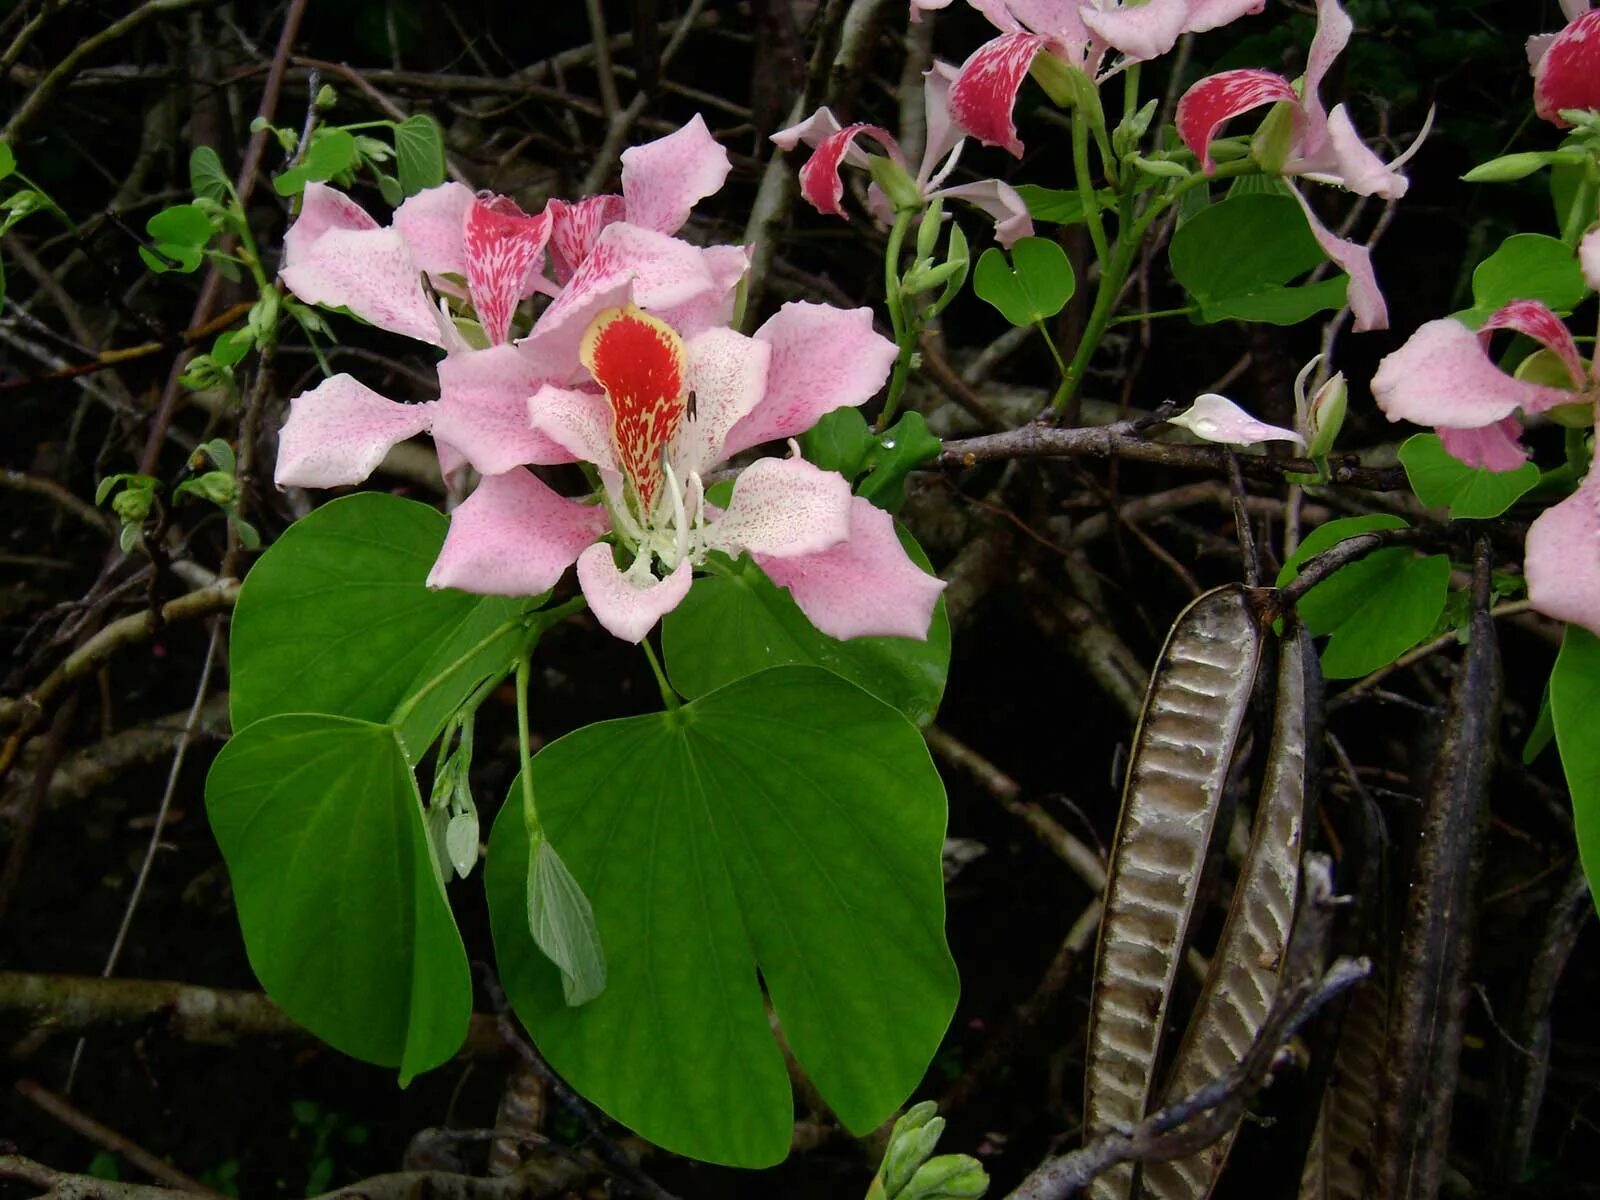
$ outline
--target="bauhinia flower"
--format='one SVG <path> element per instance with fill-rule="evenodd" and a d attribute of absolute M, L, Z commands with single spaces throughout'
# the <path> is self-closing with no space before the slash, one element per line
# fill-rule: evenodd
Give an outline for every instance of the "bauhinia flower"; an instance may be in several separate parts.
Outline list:
<path fill-rule="evenodd" d="M 1251 445 L 1274 440 L 1284 440 L 1296 443 L 1303 450 L 1305 446 L 1305 439 L 1295 431 L 1261 422 L 1228 398 L 1216 393 L 1208 393 L 1198 396 L 1186 411 L 1169 419 L 1169 423 L 1185 428 L 1204 441 L 1236 445 Z"/>
<path fill-rule="evenodd" d="M 1561 7 L 1569 23 L 1560 33 L 1533 36 L 1527 43 L 1528 58 L 1534 81 L 1535 112 L 1539 117 L 1563 128 L 1570 127 L 1570 122 L 1560 115 L 1562 110 L 1583 110 L 1600 111 L 1600 10 L 1590 10 L 1589 0 L 1562 0 Z"/>
<path fill-rule="evenodd" d="M 724 327 L 684 338 L 668 323 L 629 304 L 601 312 L 584 332 L 579 355 L 598 392 L 548 385 L 528 402 L 533 427 L 597 470 L 602 486 L 598 504 L 562 498 L 525 470 L 486 479 L 456 511 L 429 584 L 489 593 L 533 594 L 550 587 L 573 561 L 585 596 L 598 621 L 617 637 L 636 643 L 688 593 L 694 571 L 715 551 L 732 557 L 747 552 L 823 632 L 842 638 L 879 634 L 924 638 L 942 585 L 906 557 L 888 514 L 852 494 L 846 479 L 798 458 L 759 458 L 739 472 L 725 510 L 706 500 L 706 476 L 738 451 L 799 434 L 833 408 L 861 404 L 883 385 L 897 348 L 872 330 L 870 310 L 791 302 L 750 337 Z"/>
<path fill-rule="evenodd" d="M 1333 62 L 1347 45 L 1353 26 L 1337 0 L 1318 0 L 1318 22 L 1300 88 L 1276 73 L 1259 69 L 1236 69 L 1210 76 L 1193 85 L 1179 101 L 1175 122 L 1181 138 L 1209 174 L 1215 170 L 1209 147 L 1223 125 L 1234 117 L 1266 104 L 1278 105 L 1257 135 L 1251 149 L 1264 171 L 1335 185 L 1360 194 L 1396 200 L 1406 193 L 1408 181 L 1399 169 L 1418 149 L 1427 133 L 1427 125 L 1408 150 L 1387 164 L 1362 143 L 1343 103 L 1325 111 L 1319 95 L 1320 84 Z M 1388 328 L 1387 310 L 1365 246 L 1339 237 L 1324 226 L 1300 191 L 1290 185 L 1322 250 L 1350 275 L 1349 300 L 1357 331 Z"/>
<path fill-rule="evenodd" d="M 969 0 L 1002 34 L 976 49 L 959 70 L 949 101 L 955 121 L 986 144 L 1000 146 L 1020 157 L 1023 149 L 1012 116 L 1017 94 L 1040 52 L 1052 56 L 1071 68 L 1099 76 L 1107 51 L 1119 51 L 1126 61 L 1150 60 L 1170 51 L 1183 33 L 1211 30 L 1263 9 L 1266 0 L 1149 0 L 1145 3 L 1120 3 L 1116 0 Z M 951 0 L 912 0 L 913 19 L 920 9 L 944 8 Z"/>
<path fill-rule="evenodd" d="M 941 186 L 955 168 L 965 142 L 961 131 L 951 118 L 949 96 L 955 72 L 948 64 L 937 63 L 925 75 L 926 141 L 921 161 L 914 178 L 898 142 L 883 128 L 863 122 L 842 126 L 828 107 L 821 107 L 805 121 L 771 135 L 771 140 L 788 152 L 802 142 L 815 150 L 799 172 L 802 196 L 821 213 L 848 219 L 840 203 L 845 192 L 839 169 L 844 163 L 863 169 L 870 167 L 870 156 L 855 143 L 860 137 L 876 140 L 904 177 L 907 188 L 923 207 L 940 197 L 963 199 L 994 219 L 996 240 L 1007 247 L 1020 238 L 1030 236 L 1034 230 L 1025 202 L 1011 185 L 995 179 L 948 187 Z M 875 200 L 882 199 L 876 182 L 870 190 Z"/>

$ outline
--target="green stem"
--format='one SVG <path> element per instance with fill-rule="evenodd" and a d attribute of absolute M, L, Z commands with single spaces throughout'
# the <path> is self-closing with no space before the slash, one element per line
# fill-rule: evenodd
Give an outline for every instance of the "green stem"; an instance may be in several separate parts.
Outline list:
<path fill-rule="evenodd" d="M 1583 232 L 1591 222 L 1590 213 L 1594 206 L 1597 187 L 1595 177 L 1596 169 L 1592 163 L 1585 170 L 1563 228 L 1562 239 L 1568 246 L 1576 246 Z"/>
<path fill-rule="evenodd" d="M 409 696 L 392 714 L 389 723 L 395 726 L 401 726 L 414 710 L 420 701 L 468 661 L 498 640 L 522 625 L 522 618 L 515 618 L 503 622 L 487 635 L 427 681 L 420 689 Z"/>
<path fill-rule="evenodd" d="M 665 706 L 670 711 L 676 711 L 680 706 L 680 700 L 668 682 L 666 676 L 657 656 L 647 636 L 640 644 L 644 651 L 654 674 Z"/>
<path fill-rule="evenodd" d="M 1180 307 L 1129 314 L 1112 319 L 1110 324 L 1114 325 L 1171 316 L 1188 315 L 1198 311 L 1198 306 L 1189 305 Z"/>
<path fill-rule="evenodd" d="M 515 680 L 518 727 L 520 775 L 524 817 L 531 846 L 536 844 L 543 832 L 538 816 L 532 780 L 528 699 L 529 676 L 531 667 L 531 654 L 524 653 L 517 661 Z"/>
<path fill-rule="evenodd" d="M 1104 267 L 1109 256 L 1107 237 L 1095 194 L 1094 181 L 1090 173 L 1088 146 L 1089 131 L 1088 122 L 1080 106 L 1075 106 L 1072 115 L 1072 143 L 1074 170 L 1078 189 L 1090 235 L 1099 263 Z"/>
<path fill-rule="evenodd" d="M 884 266 L 886 299 L 898 352 L 884 406 L 877 423 L 879 431 L 886 427 L 897 410 L 904 391 L 915 346 L 915 329 L 905 313 L 900 283 L 899 266 L 903 243 L 916 212 L 908 210 L 897 213 L 887 243 Z"/>

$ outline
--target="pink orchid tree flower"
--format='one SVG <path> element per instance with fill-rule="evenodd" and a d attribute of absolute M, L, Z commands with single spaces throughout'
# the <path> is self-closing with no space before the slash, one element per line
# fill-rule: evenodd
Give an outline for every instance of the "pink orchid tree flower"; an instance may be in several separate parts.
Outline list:
<path fill-rule="evenodd" d="M 856 144 L 858 138 L 869 138 L 878 143 L 896 166 L 906 173 L 923 208 L 939 197 L 965 200 L 994 220 L 996 240 L 1005 247 L 1033 233 L 1032 221 L 1022 197 L 1010 184 L 994 179 L 947 187 L 942 186 L 956 166 L 965 142 L 961 129 L 952 119 L 949 97 L 956 70 L 948 64 L 937 62 L 925 75 L 926 139 L 923 153 L 914 178 L 898 142 L 883 128 L 862 122 L 843 127 L 828 107 L 821 107 L 804 121 L 771 135 L 771 140 L 787 153 L 803 142 L 814 151 L 799 172 L 802 196 L 821 213 L 848 219 L 840 203 L 845 189 L 839 170 L 844 163 L 864 170 L 870 167 L 870 156 Z M 892 221 L 892 209 L 875 182 L 869 190 L 869 199 L 881 220 Z"/>
<path fill-rule="evenodd" d="M 973 52 L 959 70 L 949 101 L 956 122 L 986 145 L 1001 146 L 1020 158 L 1023 148 L 1012 120 L 1016 96 L 1040 52 L 1051 55 L 1069 67 L 1101 79 L 1122 65 L 1101 72 L 1108 51 L 1120 52 L 1123 64 L 1152 59 L 1169 52 L 1184 33 L 1208 31 L 1262 10 L 1266 0 L 1150 0 L 1141 4 L 1121 3 L 1116 0 L 968 0 L 1002 33 Z M 949 0 L 912 0 L 913 19 L 919 9 L 943 8 Z"/>
<path fill-rule="evenodd" d="M 1538 116 L 1562 128 L 1569 128 L 1571 123 L 1560 115 L 1562 110 L 1583 110 L 1600 111 L 1600 10 L 1591 10 L 1588 0 L 1562 0 L 1562 10 L 1569 23 L 1557 34 L 1534 35 L 1527 43 L 1529 66 L 1534 79 L 1535 112 Z"/>
<path fill-rule="evenodd" d="M 1185 428 L 1201 439 L 1209 442 L 1246 446 L 1274 440 L 1291 441 L 1304 450 L 1305 439 L 1295 431 L 1261 422 L 1228 398 L 1216 393 L 1207 393 L 1198 396 L 1187 410 L 1169 419 L 1169 423 Z"/>
<path fill-rule="evenodd" d="M 1371 384 L 1375 401 L 1391 420 L 1405 420 L 1435 427 L 1447 451 L 1466 465 L 1500 471 L 1517 469 L 1528 457 L 1520 439 L 1522 426 L 1517 414 L 1538 414 L 1560 405 L 1593 402 L 1598 387 L 1564 323 L 1540 301 L 1517 300 L 1494 312 L 1476 332 L 1452 317 L 1423 324 L 1402 347 L 1382 360 Z M 1571 389 L 1517 379 L 1500 370 L 1487 353 L 1492 332 L 1503 329 L 1514 330 L 1538 341 L 1558 359 L 1570 379 Z"/>
<path fill-rule="evenodd" d="M 791 302 L 749 337 L 727 328 L 702 331 L 686 339 L 667 322 L 628 304 L 599 313 L 585 330 L 579 353 L 596 391 L 547 385 L 527 404 L 533 427 L 594 468 L 602 484 L 597 504 L 562 498 L 527 471 L 485 481 L 456 511 L 429 585 L 492 593 L 531 594 L 547 589 L 575 561 L 579 584 L 599 623 L 617 637 L 637 643 L 688 594 L 694 571 L 713 552 L 750 555 L 823 632 L 841 639 L 875 634 L 925 638 L 942 583 L 918 569 L 901 548 L 888 514 L 851 494 L 847 480 L 798 458 L 758 458 L 739 472 L 725 510 L 706 501 L 706 477 L 732 455 L 768 441 L 791 438 L 837 407 L 861 405 L 881 387 L 897 353 L 894 345 L 873 331 L 870 310 Z"/>
<path fill-rule="evenodd" d="M 1343 103 L 1327 112 L 1319 96 L 1321 81 L 1349 40 L 1353 24 L 1337 0 L 1317 0 L 1318 22 L 1300 88 L 1276 73 L 1254 68 L 1225 71 L 1198 81 L 1180 99 L 1175 120 L 1179 135 L 1210 175 L 1216 170 L 1209 148 L 1221 128 L 1234 117 L 1264 105 L 1284 106 L 1273 113 L 1287 113 L 1287 127 L 1269 118 L 1254 148 L 1262 168 L 1286 177 L 1299 177 L 1386 199 L 1403 197 L 1409 183 L 1399 169 L 1419 148 L 1428 131 L 1427 124 L 1409 149 L 1387 164 L 1362 143 Z M 1349 301 L 1358 331 L 1388 328 L 1387 309 L 1365 245 L 1338 237 L 1322 223 L 1300 190 L 1290 185 L 1323 252 L 1350 275 Z"/>

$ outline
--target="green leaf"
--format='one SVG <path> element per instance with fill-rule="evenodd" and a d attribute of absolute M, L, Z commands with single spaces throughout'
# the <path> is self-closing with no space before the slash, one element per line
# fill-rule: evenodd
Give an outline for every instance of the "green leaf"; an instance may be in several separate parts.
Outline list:
<path fill-rule="evenodd" d="M 1033 220 L 1045 223 L 1074 224 L 1085 220 L 1085 208 L 1079 191 L 1052 189 L 1030 184 L 1023 184 L 1016 187 Z M 1102 210 L 1115 208 L 1117 203 L 1116 193 L 1105 188 L 1095 193 L 1095 201 Z"/>
<path fill-rule="evenodd" d="M 1169 250 L 1170 265 L 1176 278 L 1200 306 L 1203 324 L 1232 319 L 1281 325 L 1295 324 L 1321 311 L 1342 306 L 1349 278 L 1342 275 L 1303 287 L 1285 286 L 1324 261 L 1325 255 L 1311 233 L 1298 203 L 1290 197 L 1270 194 L 1240 194 L 1206 206 L 1184 221 L 1174 234 Z"/>
<path fill-rule="evenodd" d="M 872 637 L 838 640 L 821 633 L 811 624 L 787 590 L 776 586 L 750 559 L 742 558 L 730 576 L 715 575 L 697 579 L 685 600 L 663 620 L 662 643 L 666 666 L 674 688 L 692 699 L 770 667 L 793 664 L 821 666 L 859 686 L 921 725 L 932 721 L 941 700 L 949 666 L 950 630 L 942 598 L 937 605 L 927 641 L 895 637 Z M 897 527 L 902 543 L 919 566 L 931 572 L 927 560 L 908 532 Z"/>
<path fill-rule="evenodd" d="M 856 487 L 856 493 L 889 512 L 897 512 L 905 499 L 905 480 L 911 471 L 938 455 L 943 443 L 928 431 L 926 422 L 921 413 L 911 411 L 904 414 L 896 424 L 876 437 L 868 461 L 872 471 Z"/>
<path fill-rule="evenodd" d="M 1538 299 L 1559 313 L 1570 311 L 1582 300 L 1588 289 L 1573 250 L 1559 239 L 1537 234 L 1522 233 L 1510 236 L 1473 271 L 1474 310 L 1484 316 L 1515 299 Z"/>
<path fill-rule="evenodd" d="M 394 126 L 394 142 L 398 182 L 405 196 L 409 196 L 428 188 L 440 186 L 446 177 L 442 136 L 437 122 L 429 115 L 417 114 Z"/>
<path fill-rule="evenodd" d="M 869 425 L 858 409 L 853 407 L 841 407 L 827 413 L 799 439 L 805 458 L 821 469 L 837 472 L 852 482 L 866 466 L 869 457 L 877 447 Z"/>
<path fill-rule="evenodd" d="M 1554 726 L 1551 702 L 1551 692 L 1550 683 L 1547 679 L 1541 698 L 1535 721 L 1527 736 L 1521 755 L 1521 760 L 1524 766 L 1530 766 L 1544 750 L 1554 738 Z"/>
<path fill-rule="evenodd" d="M 973 274 L 973 287 L 976 294 L 996 308 L 1012 325 L 1027 326 L 1056 315 L 1075 291 L 1075 279 L 1065 251 L 1051 239 L 1033 237 L 1018 240 L 1010 249 L 1012 266 L 1007 265 L 1005 253 L 996 247 L 988 248 L 980 258 Z"/>
<path fill-rule="evenodd" d="M 1326 522 L 1315 529 L 1302 540 L 1295 552 L 1282 567 L 1276 580 L 1276 586 L 1283 587 L 1298 575 L 1301 566 L 1310 559 L 1359 534 L 1384 530 L 1405 528 L 1409 525 L 1403 518 L 1389 514 L 1372 514 L 1364 516 L 1341 518 Z"/>
<path fill-rule="evenodd" d="M 9 144 L 0 140 L 0 179 L 4 179 L 13 173 L 15 169 L 15 160 L 13 152 Z"/>
<path fill-rule="evenodd" d="M 1450 518 L 1485 519 L 1497 517 L 1539 482 L 1541 470 L 1531 461 L 1512 471 L 1498 472 L 1467 466 L 1448 453 L 1437 434 L 1418 434 L 1407 439 L 1398 452 L 1413 491 L 1425 506 L 1448 508 Z"/>
<path fill-rule="evenodd" d="M 541 837 L 528 868 L 526 894 L 528 927 L 538 947 L 561 972 L 564 1001 L 569 1006 L 578 1006 L 594 1000 L 605 990 L 608 971 L 590 903 L 548 838 Z M 513 782 L 506 809 L 521 808 L 515 801 L 522 782 L 520 773 Z"/>
<path fill-rule="evenodd" d="M 392 176 L 377 171 L 376 178 L 380 194 L 385 203 L 392 208 L 397 208 L 407 198 L 398 180 Z"/>
<path fill-rule="evenodd" d="M 146 231 L 154 241 L 179 246 L 199 248 L 207 244 L 213 235 L 214 229 L 212 222 L 203 209 L 193 204 L 184 204 L 166 208 L 151 216 L 146 224 Z"/>
<path fill-rule="evenodd" d="M 197 197 L 203 197 L 224 205 L 233 193 L 233 185 L 224 170 L 220 159 L 215 150 L 207 146 L 196 146 L 191 154 L 189 164 L 190 188 Z"/>
<path fill-rule="evenodd" d="M 301 714 L 270 717 L 237 733 L 214 761 L 205 786 L 208 816 L 228 867 L 251 965 L 269 996 L 293 1018 L 339 1050 L 367 1061 L 400 1068 L 402 1082 L 449 1059 L 466 1036 L 471 1010 L 471 981 L 464 949 L 431 858 L 414 779 L 393 728 L 333 716 Z"/>
<path fill-rule="evenodd" d="M 330 180 L 353 167 L 358 162 L 359 150 L 355 137 L 343 129 L 324 127 L 318 129 L 301 163 L 274 178 L 274 189 L 283 196 L 299 194 L 308 182 Z"/>
<path fill-rule="evenodd" d="M 1580 857 L 1595 902 L 1600 906 L 1600 739 L 1594 738 L 1593 719 L 1600 701 L 1600 639 L 1582 627 L 1569 624 L 1550 682 L 1550 703 L 1558 749 L 1573 805 L 1575 830 Z"/>
<path fill-rule="evenodd" d="M 431 680 L 440 679 L 399 723 L 407 757 L 414 763 L 463 699 L 489 674 L 507 668 L 516 629 L 486 641 L 527 607 L 527 600 L 427 589 L 423 584 L 443 541 L 447 519 L 426 505 L 378 493 L 360 493 L 331 501 L 291 526 L 254 565 L 241 588 L 232 624 L 231 717 L 235 730 L 281 712 L 319 712 L 378 722 L 390 722 L 406 700 Z"/>
<path fill-rule="evenodd" d="M 589 726 L 546 746 L 533 761 L 541 821 L 590 901 L 611 967 L 606 993 L 579 1009 L 566 1005 L 559 973 L 534 946 L 526 920 L 527 833 L 517 806 L 505 806 L 491 837 L 485 878 L 499 970 L 511 1003 L 553 1067 L 607 1113 L 667 1149 L 711 1161 L 753 1167 L 774 1164 L 787 1154 L 793 1119 L 791 1086 L 770 1026 L 758 970 L 794 1056 L 846 1127 L 859 1135 L 876 1127 L 917 1085 L 955 1009 L 957 977 L 944 940 L 940 855 L 946 818 L 943 789 L 919 734 L 899 713 L 825 670 L 786 666 L 738 681 L 677 710 Z"/>

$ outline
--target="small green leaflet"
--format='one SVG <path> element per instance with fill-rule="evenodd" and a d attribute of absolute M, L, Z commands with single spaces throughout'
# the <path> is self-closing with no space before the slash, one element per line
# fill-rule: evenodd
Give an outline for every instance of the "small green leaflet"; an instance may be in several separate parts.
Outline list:
<path fill-rule="evenodd" d="M 1007 264 L 1005 253 L 994 246 L 984 251 L 973 274 L 973 287 L 976 294 L 997 309 L 1014 326 L 1028 326 L 1057 314 L 1075 292 L 1075 278 L 1064 250 L 1050 238 L 1021 238 L 1011 248 L 1011 266 Z"/>
<path fill-rule="evenodd" d="M 359 147 L 355 137 L 343 129 L 322 127 L 314 133 L 312 142 L 301 162 L 274 178 L 273 185 L 280 196 L 300 195 L 308 182 L 320 182 L 332 179 L 355 166 L 359 159 Z"/>
<path fill-rule="evenodd" d="M 150 217 L 146 224 L 146 231 L 155 243 L 154 252 L 144 246 L 139 247 L 140 257 L 151 271 L 158 274 L 173 271 L 188 273 L 196 269 L 203 260 L 203 251 L 216 231 L 211 219 L 203 209 L 192 203 L 165 208 Z"/>
<path fill-rule="evenodd" d="M 563 995 L 568 1006 L 578 1006 L 597 998 L 606 988 L 606 962 L 590 903 L 563 860 L 546 837 L 540 836 L 531 854 L 527 878 L 527 913 L 530 932 L 541 950 L 561 970 Z M 507 807 L 515 805 L 521 776 L 513 784 Z"/>
<path fill-rule="evenodd" d="M 220 204 L 225 204 L 233 192 L 233 185 L 224 172 L 220 159 L 215 150 L 207 146 L 197 146 L 191 153 L 189 164 L 189 175 L 192 192 L 198 197 L 208 199 Z"/>
<path fill-rule="evenodd" d="M 1464 317 L 1469 325 L 1479 324 L 1492 312 L 1515 299 L 1539 300 L 1558 313 L 1568 312 L 1580 302 L 1588 290 L 1573 249 L 1559 239 L 1538 234 L 1520 233 L 1509 237 L 1474 270 L 1472 281 L 1474 306 Z"/>
<path fill-rule="evenodd" d="M 806 459 L 825 470 L 836 471 L 854 483 L 856 493 L 892 514 L 903 505 L 906 479 L 912 470 L 936 456 L 942 447 L 940 440 L 929 432 L 924 417 L 915 411 L 905 413 L 895 425 L 881 433 L 874 433 L 857 409 L 848 407 L 832 410 L 800 438 Z"/>
<path fill-rule="evenodd" d="M 1020 184 L 1016 189 L 1027 207 L 1031 217 L 1037 222 L 1059 224 L 1075 224 L 1085 220 L 1083 199 L 1079 191 L 1052 189 L 1030 184 Z M 1106 188 L 1095 193 L 1096 204 L 1102 209 L 1115 209 L 1117 201 L 1116 193 Z"/>
<path fill-rule="evenodd" d="M 1489 519 L 1500 515 L 1540 481 L 1540 469 L 1530 461 L 1513 471 L 1499 472 L 1466 466 L 1446 451 L 1438 434 L 1414 434 L 1400 447 L 1399 456 L 1413 490 L 1422 503 L 1431 508 L 1448 508 L 1451 519 Z"/>
<path fill-rule="evenodd" d="M 0 140 L 0 181 L 14 172 L 15 168 L 15 158 L 9 143 Z"/>
<path fill-rule="evenodd" d="M 1595 902 L 1600 906 L 1600 739 L 1594 735 L 1594 714 L 1600 710 L 1600 639 L 1586 629 L 1569 624 L 1550 682 L 1550 705 L 1558 749 L 1573 805 L 1574 824 L 1580 857 Z"/>
<path fill-rule="evenodd" d="M 394 126 L 395 159 L 399 187 L 403 195 L 408 197 L 428 188 L 439 186 L 445 179 L 443 141 L 437 122 L 429 115 L 417 114 Z"/>

